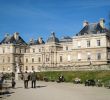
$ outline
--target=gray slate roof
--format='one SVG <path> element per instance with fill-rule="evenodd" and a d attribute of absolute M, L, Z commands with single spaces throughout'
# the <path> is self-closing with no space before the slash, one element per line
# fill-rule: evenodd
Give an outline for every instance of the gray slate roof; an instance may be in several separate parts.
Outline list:
<path fill-rule="evenodd" d="M 105 28 L 102 28 L 99 23 L 91 23 L 93 24 L 89 24 L 84 27 L 83 28 L 78 34 L 75 35 L 79 35 L 78 36 L 80 35 L 91 34 L 96 34 L 108 32 L 109 31 Z"/>
<path fill-rule="evenodd" d="M 72 42 L 72 38 L 68 36 L 65 36 L 61 38 L 60 41 L 61 42 Z"/>
<path fill-rule="evenodd" d="M 32 45 L 36 45 L 45 44 L 45 43 L 42 39 L 42 44 L 41 42 L 40 44 L 38 40 L 35 40 L 31 41 L 27 44 Z"/>
<path fill-rule="evenodd" d="M 50 37 L 47 39 L 47 43 L 56 42 L 54 43 L 59 43 L 59 39 L 56 37 L 54 32 L 52 32 Z"/>
<path fill-rule="evenodd" d="M 1 44 L 11 44 L 9 43 L 16 44 L 21 44 L 19 45 L 23 44 L 21 45 L 27 45 L 27 43 L 19 36 L 17 41 L 14 37 L 14 35 L 12 36 L 6 36 L 0 43 Z"/>

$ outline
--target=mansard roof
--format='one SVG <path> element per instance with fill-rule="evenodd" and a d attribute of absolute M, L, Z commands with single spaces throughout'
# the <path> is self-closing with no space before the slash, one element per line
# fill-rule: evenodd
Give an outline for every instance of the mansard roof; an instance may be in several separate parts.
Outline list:
<path fill-rule="evenodd" d="M 1 44 L 12 44 L 10 43 L 15 44 L 19 44 L 22 45 L 20 44 L 26 45 L 27 43 L 23 40 L 21 36 L 20 37 L 18 33 L 13 33 L 15 34 L 11 36 L 7 35 L 5 37 L 0 43 Z M 15 36 L 15 35 L 18 35 L 16 39 Z"/>
<path fill-rule="evenodd" d="M 45 44 L 45 42 L 41 39 L 43 38 L 40 38 L 36 40 L 31 39 L 29 43 L 27 44 L 32 45 L 36 45 Z"/>
<path fill-rule="evenodd" d="M 65 36 L 61 38 L 60 41 L 61 42 L 72 42 L 72 38 L 68 36 Z"/>
<path fill-rule="evenodd" d="M 56 42 L 54 43 L 59 43 L 59 39 L 56 37 L 54 32 L 52 32 L 50 37 L 47 39 L 47 43 Z"/>
<path fill-rule="evenodd" d="M 100 23 L 90 23 L 92 24 L 88 24 L 85 26 L 83 28 L 78 34 L 75 35 L 79 35 L 78 36 L 80 35 L 91 34 L 96 34 L 108 32 L 109 31 L 105 28 L 101 27 Z"/>

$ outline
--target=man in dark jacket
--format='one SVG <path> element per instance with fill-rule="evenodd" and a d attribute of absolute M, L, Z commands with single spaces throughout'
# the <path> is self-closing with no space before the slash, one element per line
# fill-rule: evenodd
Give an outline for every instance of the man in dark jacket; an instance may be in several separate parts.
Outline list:
<path fill-rule="evenodd" d="M 33 73 L 31 75 L 31 86 L 32 88 L 36 88 L 36 79 L 37 77 L 35 71 L 33 71 Z"/>
<path fill-rule="evenodd" d="M 13 71 L 11 77 L 12 75 L 11 79 L 12 77 L 12 83 L 11 81 L 12 85 L 12 88 L 15 88 L 16 83 L 15 80 L 15 73 Z"/>

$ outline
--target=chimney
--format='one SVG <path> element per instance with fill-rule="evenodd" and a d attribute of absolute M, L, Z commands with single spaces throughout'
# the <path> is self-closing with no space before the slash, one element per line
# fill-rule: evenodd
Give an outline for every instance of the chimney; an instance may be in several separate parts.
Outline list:
<path fill-rule="evenodd" d="M 18 40 L 19 38 L 19 33 L 17 32 L 15 32 L 14 35 L 15 40 Z"/>
<path fill-rule="evenodd" d="M 38 39 L 39 44 L 42 44 L 42 38 L 40 36 Z"/>
<path fill-rule="evenodd" d="M 88 21 L 85 20 L 83 23 L 83 27 L 87 26 L 89 24 Z"/>
<path fill-rule="evenodd" d="M 101 17 L 99 24 L 100 22 L 100 26 L 103 28 L 105 28 L 105 20 L 102 18 Z"/>
<path fill-rule="evenodd" d="M 34 39 L 32 37 L 30 40 L 31 43 L 34 43 Z"/>

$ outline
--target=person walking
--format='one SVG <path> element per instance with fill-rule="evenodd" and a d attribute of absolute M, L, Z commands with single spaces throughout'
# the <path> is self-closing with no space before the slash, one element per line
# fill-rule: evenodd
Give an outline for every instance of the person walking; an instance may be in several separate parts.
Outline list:
<path fill-rule="evenodd" d="M 3 83 L 5 78 L 4 75 L 3 71 L 1 74 L 0 72 L 0 79 L 1 83 Z"/>
<path fill-rule="evenodd" d="M 12 85 L 12 88 L 15 88 L 16 83 L 15 80 L 15 74 L 16 73 L 12 72 L 12 83 L 11 81 Z"/>
<path fill-rule="evenodd" d="M 31 86 L 32 88 L 36 88 L 36 82 L 37 76 L 34 70 L 32 74 L 31 72 Z"/>
<path fill-rule="evenodd" d="M 28 81 L 29 75 L 26 70 L 23 76 L 24 84 L 24 88 L 28 88 Z"/>

